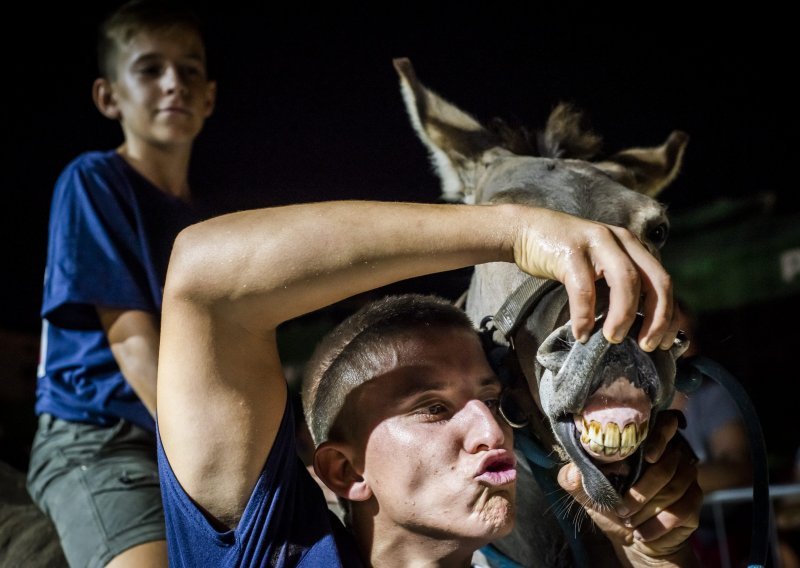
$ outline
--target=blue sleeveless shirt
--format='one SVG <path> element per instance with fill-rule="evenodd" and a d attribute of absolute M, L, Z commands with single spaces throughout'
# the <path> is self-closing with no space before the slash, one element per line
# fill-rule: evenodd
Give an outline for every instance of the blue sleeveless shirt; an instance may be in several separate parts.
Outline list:
<path fill-rule="evenodd" d="M 170 568 L 221 567 L 250 568 L 268 566 L 337 567 L 350 568 L 361 567 L 355 542 L 336 516 L 328 508 L 322 492 L 297 455 L 293 411 L 288 400 L 279 432 L 237 527 L 231 530 L 218 531 L 185 492 L 174 475 L 157 434 L 159 474 L 166 521 L 169 562 Z"/>

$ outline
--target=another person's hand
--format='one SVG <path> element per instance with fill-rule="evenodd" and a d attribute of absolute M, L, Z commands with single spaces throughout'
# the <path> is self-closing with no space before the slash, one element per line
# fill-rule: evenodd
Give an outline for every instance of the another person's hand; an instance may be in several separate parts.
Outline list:
<path fill-rule="evenodd" d="M 671 279 L 661 264 L 633 234 L 628 230 L 551 211 L 540 211 L 534 222 L 518 231 L 514 247 L 514 259 L 519 267 L 532 275 L 555 279 L 565 284 L 568 295 L 574 336 L 582 341 L 587 340 L 595 321 L 595 281 L 604 277 L 610 289 L 610 305 L 603 327 L 604 336 L 613 343 L 621 342 L 633 322 L 640 305 L 644 313 L 644 321 L 638 340 L 643 350 L 652 351 L 657 348 L 668 349 L 672 346 L 678 330 L 678 322 L 673 310 L 673 303 Z"/>
<path fill-rule="evenodd" d="M 648 439 L 645 455 L 646 464 L 641 477 L 624 496 L 616 511 L 601 511 L 592 507 L 582 488 L 580 471 L 572 464 L 567 464 L 559 471 L 558 483 L 579 502 L 596 524 L 612 542 L 619 557 L 634 566 L 693 566 L 698 563 L 688 540 L 698 525 L 703 496 L 697 481 L 696 458 L 682 437 L 674 437 L 679 422 L 674 413 L 662 412 Z"/>

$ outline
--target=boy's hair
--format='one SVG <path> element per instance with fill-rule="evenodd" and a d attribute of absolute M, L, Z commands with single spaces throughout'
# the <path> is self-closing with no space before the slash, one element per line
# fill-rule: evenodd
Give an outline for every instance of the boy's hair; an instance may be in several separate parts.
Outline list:
<path fill-rule="evenodd" d="M 115 62 L 119 47 L 125 44 L 141 31 L 161 30 L 177 26 L 182 26 L 195 31 L 205 44 L 203 27 L 200 17 L 186 4 L 178 1 L 158 0 L 130 0 L 111 13 L 99 27 L 97 47 L 98 69 L 101 76 L 114 81 L 116 71 Z"/>
<path fill-rule="evenodd" d="M 332 429 L 349 393 L 357 387 L 373 378 L 380 366 L 381 355 L 394 348 L 394 342 L 400 334 L 431 328 L 462 328 L 475 332 L 472 320 L 461 310 L 444 298 L 417 294 L 406 294 L 386 297 L 368 304 L 339 324 L 318 345 L 307 365 L 302 393 L 303 407 L 315 447 L 330 438 L 336 437 Z"/>

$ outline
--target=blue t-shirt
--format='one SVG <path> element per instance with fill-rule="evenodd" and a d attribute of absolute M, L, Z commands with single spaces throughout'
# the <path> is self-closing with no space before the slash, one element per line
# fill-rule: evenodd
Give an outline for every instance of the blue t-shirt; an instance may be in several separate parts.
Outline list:
<path fill-rule="evenodd" d="M 276 439 L 237 527 L 233 530 L 217 531 L 181 487 L 172 470 L 158 436 L 158 460 L 161 489 L 166 521 L 169 562 L 171 568 L 207 566 L 240 568 L 269 566 L 340 567 L 349 568 L 362 566 L 356 552 L 355 542 L 336 516 L 329 510 L 322 492 L 297 456 L 293 411 L 288 401 Z"/>
<path fill-rule="evenodd" d="M 186 226 L 199 220 L 192 207 L 182 200 L 162 192 L 137 172 L 115 151 L 84 153 L 69 164 L 58 178 L 51 202 L 47 257 L 41 315 L 43 319 L 40 362 L 38 371 L 36 413 L 50 413 L 64 420 L 109 425 L 124 418 L 152 431 L 156 428 L 151 416 L 125 380 L 112 354 L 96 310 L 97 305 L 114 309 L 144 310 L 159 317 L 168 260 L 175 237 Z"/>

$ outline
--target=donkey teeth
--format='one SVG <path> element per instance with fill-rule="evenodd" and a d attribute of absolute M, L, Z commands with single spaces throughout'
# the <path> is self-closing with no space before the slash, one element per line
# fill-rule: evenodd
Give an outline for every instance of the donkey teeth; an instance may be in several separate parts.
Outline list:
<path fill-rule="evenodd" d="M 631 423 L 626 425 L 622 432 L 621 441 L 621 447 L 632 447 L 636 446 L 638 442 L 638 438 L 636 426 Z"/>
<path fill-rule="evenodd" d="M 606 449 L 604 451 L 605 455 L 614 455 L 619 451 L 620 443 L 620 431 L 618 425 L 615 423 L 609 423 L 606 427 L 603 437 L 603 445 Z"/>
<path fill-rule="evenodd" d="M 632 423 L 627 424 L 621 431 L 617 423 L 609 423 L 604 427 L 597 421 L 587 422 L 582 416 L 582 430 L 580 438 L 581 442 L 589 447 L 591 451 L 608 456 L 618 454 L 622 457 L 628 457 L 645 438 L 648 432 L 647 422 L 643 423 L 639 429 Z"/>

